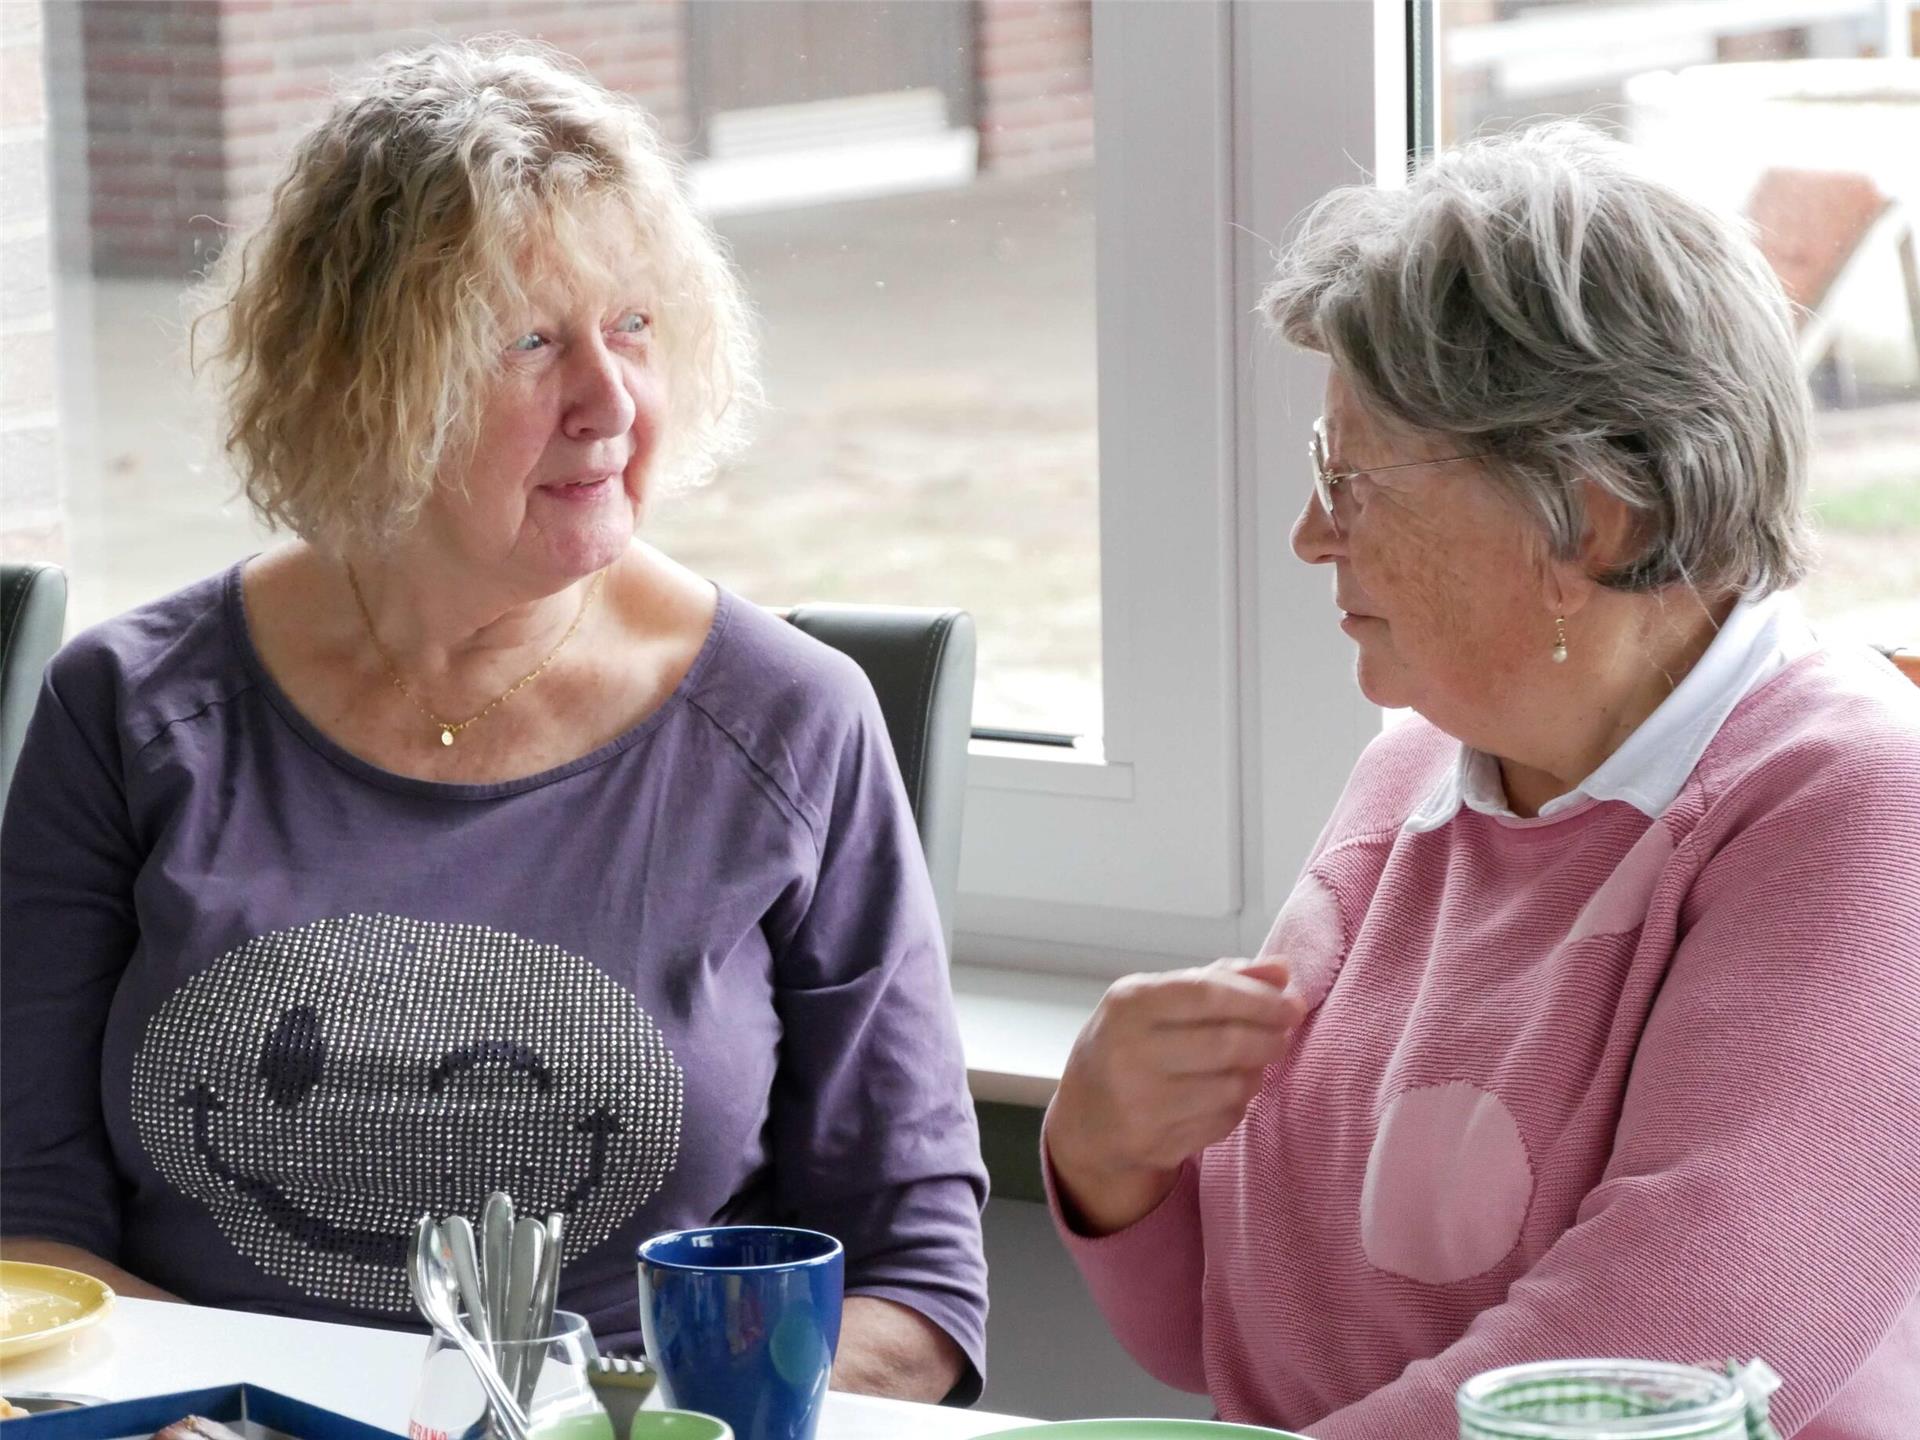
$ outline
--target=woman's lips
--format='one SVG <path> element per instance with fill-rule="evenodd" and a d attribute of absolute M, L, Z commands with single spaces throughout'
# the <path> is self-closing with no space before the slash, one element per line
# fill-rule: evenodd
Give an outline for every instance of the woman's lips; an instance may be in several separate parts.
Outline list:
<path fill-rule="evenodd" d="M 610 474 L 594 477 L 585 477 L 576 481 L 555 482 L 537 487 L 540 492 L 565 503 L 582 503 L 599 498 L 608 490 L 615 477 Z"/>

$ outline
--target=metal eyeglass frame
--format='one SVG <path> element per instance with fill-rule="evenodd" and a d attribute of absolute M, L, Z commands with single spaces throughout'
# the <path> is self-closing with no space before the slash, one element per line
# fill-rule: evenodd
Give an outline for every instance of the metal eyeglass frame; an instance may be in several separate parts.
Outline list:
<path fill-rule="evenodd" d="M 1368 467 L 1344 472 L 1331 472 L 1327 466 L 1327 445 L 1325 431 L 1325 416 L 1320 416 L 1314 421 L 1308 447 L 1313 473 L 1314 494 L 1336 535 L 1343 533 L 1334 511 L 1333 490 L 1343 482 L 1360 476 L 1475 459 L 1485 458 L 1491 452 L 1474 452 L 1462 455 Z"/>

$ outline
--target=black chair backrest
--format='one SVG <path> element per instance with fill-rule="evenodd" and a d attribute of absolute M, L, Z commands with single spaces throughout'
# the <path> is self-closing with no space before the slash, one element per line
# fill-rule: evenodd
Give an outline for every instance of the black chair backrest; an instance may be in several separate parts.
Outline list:
<path fill-rule="evenodd" d="M 64 571 L 50 564 L 9 562 L 0 566 L 0 804 L 4 803 L 26 728 L 35 707 L 45 666 L 61 644 L 65 618 L 67 589 Z"/>
<path fill-rule="evenodd" d="M 962 824 L 975 669 L 975 639 L 972 618 L 964 610 L 818 603 L 797 606 L 782 613 L 800 630 L 849 656 L 865 671 L 876 694 L 917 824 L 950 954 Z"/>

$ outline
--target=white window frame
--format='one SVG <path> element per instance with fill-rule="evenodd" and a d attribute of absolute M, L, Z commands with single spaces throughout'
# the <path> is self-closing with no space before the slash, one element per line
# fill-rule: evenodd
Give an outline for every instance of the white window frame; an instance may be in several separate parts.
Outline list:
<path fill-rule="evenodd" d="M 1178 5 L 1102 0 L 1093 14 L 1102 628 L 1104 731 L 1099 749 L 1062 751 L 975 741 L 970 761 L 955 952 L 958 962 L 1102 974 L 1252 950 L 1284 897 L 1360 750 L 1381 722 L 1353 685 L 1351 647 L 1334 624 L 1328 576 L 1294 559 L 1288 535 L 1304 494 L 1304 435 L 1319 407 L 1325 362 L 1269 339 L 1254 310 L 1278 240 L 1306 207 L 1335 185 L 1402 173 L 1407 147 L 1404 6 L 1397 0 Z"/>

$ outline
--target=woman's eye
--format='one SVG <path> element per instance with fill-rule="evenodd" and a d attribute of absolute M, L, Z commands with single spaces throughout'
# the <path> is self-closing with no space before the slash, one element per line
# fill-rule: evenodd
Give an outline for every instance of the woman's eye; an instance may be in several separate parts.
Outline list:
<path fill-rule="evenodd" d="M 635 311 L 626 313 L 613 327 L 617 333 L 634 334 L 643 333 L 650 328 L 650 318 L 644 313 Z"/>
<path fill-rule="evenodd" d="M 545 337 L 536 332 L 530 332 L 515 340 L 508 346 L 508 350 L 520 352 L 530 352 L 542 347 L 547 343 Z"/>

